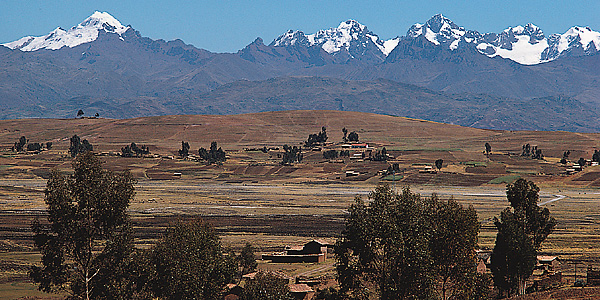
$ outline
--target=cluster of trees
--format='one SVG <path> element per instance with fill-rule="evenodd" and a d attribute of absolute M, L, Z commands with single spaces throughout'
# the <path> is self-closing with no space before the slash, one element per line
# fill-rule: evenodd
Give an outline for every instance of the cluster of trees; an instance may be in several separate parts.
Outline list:
<path fill-rule="evenodd" d="M 522 152 L 521 156 L 527 157 L 531 157 L 533 159 L 540 159 L 540 160 L 544 159 L 542 152 L 543 151 L 536 146 L 532 146 L 529 144 L 527 144 L 522 146 Z"/>
<path fill-rule="evenodd" d="M 509 297 L 515 294 L 521 295 L 525 293 L 525 282 L 532 274 L 537 262 L 537 253 L 540 249 L 542 243 L 553 230 L 556 225 L 556 220 L 550 216 L 549 209 L 538 207 L 539 189 L 533 182 L 522 179 L 519 179 L 507 187 L 507 196 L 510 206 L 501 212 L 500 219 L 494 217 L 494 223 L 498 231 L 491 259 L 491 267 L 494 283 L 501 295 Z"/>
<path fill-rule="evenodd" d="M 70 143 L 69 152 L 71 156 L 72 157 L 76 157 L 78 154 L 93 151 L 93 145 L 89 143 L 87 139 L 80 140 L 82 139 L 76 135 L 74 135 L 74 136 L 70 138 Z"/>
<path fill-rule="evenodd" d="M 220 147 L 218 147 L 217 142 L 213 141 L 210 146 L 209 150 L 202 147 L 198 149 L 198 154 L 200 158 L 201 158 L 209 164 L 218 163 L 222 163 L 226 161 L 226 152 Z M 180 157 L 185 157 L 189 156 L 190 146 L 188 142 L 182 141 L 181 143 L 181 147 L 178 151 Z M 266 147 L 262 150 L 267 150 Z"/>
<path fill-rule="evenodd" d="M 29 276 L 39 285 L 39 289 L 46 292 L 67 291 L 73 299 L 221 299 L 224 286 L 240 278 L 241 272 L 253 272 L 257 266 L 252 245 L 246 244 L 239 256 L 222 246 L 216 231 L 208 224 L 198 219 L 181 223 L 169 228 L 164 236 L 150 249 L 136 249 L 133 244 L 133 231 L 127 210 L 134 195 L 134 180 L 129 172 L 116 173 L 103 169 L 100 161 L 90 151 L 77 156 L 73 164 L 73 175 L 65 175 L 56 170 L 52 171 L 47 184 L 45 201 L 48 209 L 47 222 L 34 221 L 33 227 L 35 244 L 42 254 L 42 265 L 33 267 Z M 245 299 L 264 299 L 255 297 Z"/>
<path fill-rule="evenodd" d="M 209 164 L 218 163 L 222 163 L 226 161 L 226 154 L 224 150 L 220 147 L 217 148 L 217 142 L 213 141 L 208 151 L 205 148 L 201 147 L 198 151 L 199 156 Z"/>
<path fill-rule="evenodd" d="M 560 163 L 565 164 L 569 161 L 568 160 L 570 154 L 570 150 L 566 150 L 568 151 L 563 152 L 563 156 L 560 161 Z"/>
<path fill-rule="evenodd" d="M 400 173 L 400 168 L 398 163 L 394 163 L 390 165 L 389 165 L 386 172 L 387 175 L 392 174 Z"/>
<path fill-rule="evenodd" d="M 326 131 L 326 127 L 322 126 L 321 130 L 322 131 L 316 134 L 310 134 L 308 138 L 305 142 L 305 147 L 310 148 L 319 145 L 325 144 L 328 138 Z"/>
<path fill-rule="evenodd" d="M 303 157 L 302 151 L 302 147 L 292 146 L 294 147 L 288 146 L 287 144 L 283 146 L 284 152 L 282 158 L 282 162 L 280 162 L 284 165 L 292 164 L 296 162 L 300 163 L 302 161 Z"/>
<path fill-rule="evenodd" d="M 334 159 L 339 157 L 339 153 L 335 150 L 328 150 L 323 152 L 323 158 L 326 159 Z"/>
<path fill-rule="evenodd" d="M 133 141 L 131 144 L 121 148 L 122 156 L 125 157 L 130 157 L 137 156 L 135 157 L 141 156 L 147 154 L 151 153 L 150 152 L 148 147 L 144 145 L 139 146 L 139 148 Z"/>
<path fill-rule="evenodd" d="M 85 114 L 83 110 L 81 109 L 79 109 L 77 113 L 77 117 L 79 118 L 83 118 L 84 113 Z M 99 113 L 95 113 L 94 118 L 98 118 L 99 117 Z"/>
<path fill-rule="evenodd" d="M 16 152 L 21 152 L 25 150 L 28 151 L 34 152 L 39 151 L 37 152 L 44 150 L 44 146 L 46 150 L 50 150 L 52 146 L 52 142 L 49 142 L 45 143 L 47 144 L 35 142 L 37 143 L 29 143 L 29 140 L 24 136 L 19 137 L 19 141 L 15 142 L 13 146 L 11 147 L 11 151 Z"/>
<path fill-rule="evenodd" d="M 348 130 L 344 127 L 342 130 L 343 134 L 343 142 L 357 142 L 359 141 L 359 137 L 357 132 L 353 131 L 348 134 Z"/>
<path fill-rule="evenodd" d="M 433 298 L 452 299 L 476 299 L 476 295 L 486 294 L 489 284 L 485 285 L 485 280 L 477 280 L 476 261 L 477 238 L 480 226 L 473 206 L 465 208 L 453 200 L 441 201 L 435 195 L 430 198 L 423 198 L 406 188 L 400 193 L 396 193 L 387 185 L 382 185 L 369 195 L 369 202 L 357 197 L 354 204 L 350 207 L 345 229 L 336 246 L 337 271 L 342 293 L 358 299 L 428 299 Z"/>
<path fill-rule="evenodd" d="M 187 157 L 189 154 L 190 146 L 188 142 L 182 141 L 181 144 L 181 149 L 178 150 L 178 153 L 180 157 Z"/>
<path fill-rule="evenodd" d="M 340 150 L 339 153 L 335 150 L 329 150 L 323 152 L 323 158 L 328 159 L 334 159 L 340 157 L 349 157 L 350 155 L 350 151 L 348 150 Z"/>
<path fill-rule="evenodd" d="M 373 156 L 372 154 L 371 160 L 374 161 L 387 161 L 388 157 L 387 149 L 384 146 L 381 151 L 378 150 Z"/>

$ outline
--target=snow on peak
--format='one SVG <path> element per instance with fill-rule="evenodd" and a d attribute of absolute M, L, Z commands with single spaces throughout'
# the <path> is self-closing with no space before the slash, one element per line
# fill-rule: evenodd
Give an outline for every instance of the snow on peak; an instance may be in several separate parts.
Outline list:
<path fill-rule="evenodd" d="M 436 45 L 441 45 L 453 50 L 457 49 L 460 43 L 463 42 L 471 43 L 480 37 L 478 34 L 474 35 L 472 31 L 468 31 L 457 25 L 449 19 L 440 14 L 436 14 L 423 24 L 418 23 L 411 26 L 407 33 L 407 37 L 412 38 L 416 38 L 422 36 L 426 38 L 430 42 Z"/>
<path fill-rule="evenodd" d="M 270 45 L 275 47 L 284 46 L 305 45 L 310 46 L 307 36 L 301 31 L 292 30 L 288 30 L 288 31 L 277 38 L 273 41 Z"/>
<path fill-rule="evenodd" d="M 499 56 L 526 65 L 537 64 L 543 61 L 542 54 L 548 46 L 548 42 L 544 34 L 540 28 L 533 24 L 529 23 L 524 26 L 520 26 L 510 27 L 504 30 L 499 34 L 489 33 L 485 35 L 483 41 L 477 44 L 477 49 L 490 57 Z"/>
<path fill-rule="evenodd" d="M 341 23 L 337 28 L 333 28 L 326 30 L 319 30 L 317 33 L 306 36 L 312 45 L 320 45 L 326 52 L 331 53 L 339 52 L 340 50 L 344 49 L 348 50 L 351 42 L 358 40 L 367 35 L 374 35 L 363 25 L 354 20 L 349 20 Z"/>
<path fill-rule="evenodd" d="M 290 30 L 277 38 L 271 43 L 271 46 L 291 46 L 295 45 L 310 46 L 319 46 L 325 51 L 332 54 L 345 50 L 352 52 L 351 48 L 362 49 L 373 46 L 386 56 L 390 53 L 393 48 L 398 44 L 399 38 L 395 38 L 387 41 L 381 39 L 375 34 L 368 30 L 366 26 L 355 20 L 351 19 L 340 23 L 338 27 L 325 30 L 320 30 L 316 33 L 307 35 L 300 31 Z"/>
<path fill-rule="evenodd" d="M 82 44 L 91 42 L 97 39 L 100 31 L 121 35 L 130 28 L 122 25 L 120 22 L 108 13 L 96 11 L 81 23 L 73 27 L 66 31 L 60 27 L 54 30 L 47 35 L 38 37 L 28 36 L 13 42 L 2 44 L 10 49 L 18 49 L 22 51 L 35 51 L 41 49 L 55 50 L 66 46 L 71 48 Z"/>

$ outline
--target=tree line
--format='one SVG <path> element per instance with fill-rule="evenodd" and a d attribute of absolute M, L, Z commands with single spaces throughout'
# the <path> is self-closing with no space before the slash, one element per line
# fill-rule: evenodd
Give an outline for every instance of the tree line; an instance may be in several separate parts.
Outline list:
<path fill-rule="evenodd" d="M 16 152 L 21 152 L 25 151 L 34 152 L 39 152 L 44 150 L 50 150 L 52 147 L 53 142 L 41 143 L 37 142 L 33 143 L 29 143 L 29 141 L 25 136 L 21 136 L 17 142 L 15 142 L 11 148 L 11 151 Z"/>
<path fill-rule="evenodd" d="M 226 152 L 220 147 L 218 147 L 217 142 L 213 141 L 210 146 L 208 150 L 202 147 L 198 149 L 198 154 L 200 158 L 204 160 L 207 164 L 211 164 L 215 163 L 220 164 L 226 161 L 227 157 L 226 156 Z M 179 156 L 183 158 L 189 156 L 190 146 L 188 142 L 182 141 L 181 143 L 181 147 L 178 151 Z"/>
<path fill-rule="evenodd" d="M 182 222 L 168 228 L 163 237 L 149 249 L 136 249 L 133 243 L 133 228 L 127 209 L 135 194 L 133 176 L 127 171 L 118 173 L 103 169 L 100 160 L 89 151 L 77 156 L 73 163 L 73 173 L 69 175 L 63 174 L 56 170 L 52 171 L 45 190 L 47 210 L 47 221 L 35 220 L 32 226 L 35 246 L 42 252 L 41 266 L 33 266 L 29 274 L 32 280 L 37 283 L 40 290 L 47 292 L 67 292 L 70 299 L 221 299 L 226 284 L 238 281 L 242 273 L 255 271 L 257 266 L 252 245 L 247 242 L 239 256 L 223 246 L 214 228 L 200 219 Z M 252 289 L 247 289 L 245 299 L 262 299 L 257 295 L 252 295 Z M 271 276 L 263 274 L 261 278 L 272 281 Z"/>

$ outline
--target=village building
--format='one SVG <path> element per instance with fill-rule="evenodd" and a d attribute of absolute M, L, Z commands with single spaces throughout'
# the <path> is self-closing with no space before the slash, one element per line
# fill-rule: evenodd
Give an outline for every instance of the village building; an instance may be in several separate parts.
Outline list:
<path fill-rule="evenodd" d="M 309 286 L 306 284 L 290 284 L 288 285 L 290 292 L 290 293 L 294 299 L 299 300 L 309 300 L 313 299 L 315 295 L 315 291 Z"/>
<path fill-rule="evenodd" d="M 302 246 L 298 246 L 292 247 L 288 246 L 283 253 L 265 254 L 261 255 L 263 260 L 270 260 L 274 263 L 315 263 L 324 262 L 327 257 L 327 244 L 318 240 L 314 240 L 309 242 Z"/>

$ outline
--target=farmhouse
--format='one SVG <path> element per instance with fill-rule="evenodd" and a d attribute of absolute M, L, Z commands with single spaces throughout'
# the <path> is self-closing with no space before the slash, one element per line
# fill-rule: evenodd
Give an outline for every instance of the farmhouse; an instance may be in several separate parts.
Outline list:
<path fill-rule="evenodd" d="M 327 256 L 327 244 L 321 241 L 315 240 L 309 242 L 302 246 L 289 247 L 288 245 L 283 253 L 278 253 L 266 255 L 262 255 L 262 260 L 270 260 L 274 263 L 301 263 L 322 262 L 326 260 Z"/>
<path fill-rule="evenodd" d="M 559 258 L 556 256 L 543 256 L 539 255 L 541 256 L 537 256 L 537 264 L 536 269 L 539 269 L 544 270 L 550 272 L 556 272 L 560 271 L 560 266 L 561 264 Z"/>
<path fill-rule="evenodd" d="M 315 292 L 311 287 L 306 284 L 289 284 L 290 293 L 294 299 L 303 300 L 309 300 L 314 298 Z"/>

